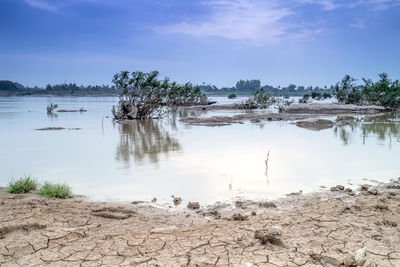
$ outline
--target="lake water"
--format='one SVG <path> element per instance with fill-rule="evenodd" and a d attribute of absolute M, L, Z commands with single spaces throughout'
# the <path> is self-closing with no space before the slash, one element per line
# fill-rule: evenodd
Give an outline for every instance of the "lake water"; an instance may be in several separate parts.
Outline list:
<path fill-rule="evenodd" d="M 151 200 L 154 196 L 161 202 L 171 202 L 171 195 L 180 196 L 186 201 L 199 201 L 206 204 L 239 196 L 256 199 L 273 199 L 294 191 L 308 192 L 318 190 L 322 184 L 327 187 L 339 184 L 357 186 L 369 179 L 384 181 L 400 176 L 400 120 L 394 115 L 369 119 L 356 126 L 336 127 L 320 131 L 307 130 L 285 122 L 246 123 L 220 127 L 192 126 L 178 122 L 179 116 L 198 115 L 193 113 L 170 116 L 160 120 L 133 122 L 125 125 L 112 122 L 111 107 L 118 102 L 114 97 L 13 97 L 0 99 L 0 186 L 6 186 L 10 179 L 29 174 L 41 181 L 64 182 L 71 186 L 76 194 L 86 195 L 96 200 Z M 54 117 L 46 115 L 46 106 L 51 101 L 58 104 L 60 109 L 78 109 L 82 107 L 89 111 L 81 113 L 55 113 Z M 38 131 L 34 129 L 44 127 L 63 127 L 67 129 L 58 131 Z M 215 98 L 220 102 L 228 103 L 226 98 Z M 265 162 L 269 150 L 267 176 Z M 209 117 L 215 113 L 207 112 L 200 115 Z M 68 130 L 69 128 L 82 128 L 79 130 Z"/>

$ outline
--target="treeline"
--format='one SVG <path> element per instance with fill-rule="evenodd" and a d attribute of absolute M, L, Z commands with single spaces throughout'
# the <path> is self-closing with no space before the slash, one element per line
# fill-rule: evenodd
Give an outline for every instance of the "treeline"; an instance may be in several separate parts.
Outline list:
<path fill-rule="evenodd" d="M 303 86 L 299 86 L 292 84 L 286 87 L 280 87 L 282 86 L 275 87 L 268 85 L 261 86 L 260 80 L 239 80 L 234 87 L 225 87 L 219 88 L 214 85 L 208 84 L 207 86 L 206 84 L 200 85 L 202 92 L 209 94 L 228 94 L 233 93 L 239 95 L 247 95 L 252 94 L 260 89 L 264 89 L 264 92 L 271 95 L 282 95 L 301 96 L 307 94 L 317 93 L 321 94 L 330 94 L 334 91 L 334 86 L 326 87 L 328 86 L 321 87 L 315 86 L 317 87 L 309 86 L 307 87 Z"/>
<path fill-rule="evenodd" d="M 46 94 L 55 95 L 116 95 L 117 93 L 115 86 L 103 85 L 96 85 L 94 86 L 90 85 L 86 86 L 82 85 L 78 85 L 75 83 L 65 83 L 52 85 L 48 84 L 45 88 L 36 86 L 34 87 L 26 87 L 19 83 L 6 80 L 2 80 L 4 81 L 0 81 L 0 92 L 4 95 L 48 95 Z"/>

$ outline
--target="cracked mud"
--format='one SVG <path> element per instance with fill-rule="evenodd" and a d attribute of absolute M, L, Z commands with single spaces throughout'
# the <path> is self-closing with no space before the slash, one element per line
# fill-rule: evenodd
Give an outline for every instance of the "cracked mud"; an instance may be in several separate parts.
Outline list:
<path fill-rule="evenodd" d="M 151 203 L 124 204 L 91 202 L 80 198 L 65 200 L 48 199 L 32 195 L 12 195 L 4 192 L 0 192 L 0 266 L 7 266 L 341 266 L 400 266 L 400 237 L 398 225 L 400 217 L 400 185 L 397 181 L 376 187 L 377 195 L 362 191 L 355 195 L 350 195 L 345 191 L 316 193 L 305 195 L 292 195 L 264 207 L 258 203 L 244 202 L 236 206 L 218 205 L 192 210 L 183 207 L 177 210 L 168 210 L 157 208 Z M 246 220 L 232 220 L 232 214 Z M 209 217 L 210 213 L 219 215 Z"/>

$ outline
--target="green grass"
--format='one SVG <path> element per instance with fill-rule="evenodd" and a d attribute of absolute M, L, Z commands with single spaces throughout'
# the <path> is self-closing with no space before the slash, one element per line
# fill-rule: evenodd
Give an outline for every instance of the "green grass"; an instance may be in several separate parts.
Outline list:
<path fill-rule="evenodd" d="M 37 181 L 29 176 L 24 176 L 26 177 L 22 177 L 16 180 L 13 180 L 9 183 L 7 188 L 6 189 L 9 193 L 18 194 L 28 193 L 36 190 L 38 186 L 38 185 Z"/>
<path fill-rule="evenodd" d="M 44 183 L 44 184 L 40 186 L 39 190 L 37 192 L 39 195 L 56 198 L 63 198 L 61 199 L 69 198 L 73 197 L 72 191 L 70 187 L 65 184 L 55 184 L 47 182 Z"/>

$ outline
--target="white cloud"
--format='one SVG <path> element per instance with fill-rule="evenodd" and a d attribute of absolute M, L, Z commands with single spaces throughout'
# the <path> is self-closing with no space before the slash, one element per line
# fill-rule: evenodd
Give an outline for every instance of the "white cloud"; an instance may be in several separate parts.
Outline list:
<path fill-rule="evenodd" d="M 179 33 L 198 37 L 213 36 L 235 40 L 250 41 L 256 44 L 277 43 L 288 30 L 289 25 L 282 21 L 294 13 L 289 9 L 278 6 L 278 1 L 241 0 L 219 0 L 217 1 L 210 1 L 203 3 L 211 9 L 210 15 L 195 21 L 186 21 L 171 25 L 156 27 L 155 30 L 162 33 Z"/>
<path fill-rule="evenodd" d="M 342 6 L 341 4 L 335 3 L 335 0 L 297 0 L 298 3 L 303 4 L 313 4 L 322 6 L 322 9 L 327 11 L 336 9 Z"/>
<path fill-rule="evenodd" d="M 33 7 L 49 11 L 53 12 L 57 12 L 58 10 L 57 6 L 53 4 L 49 4 L 47 1 L 39 0 L 24 0 L 24 2 Z"/>
<path fill-rule="evenodd" d="M 213 36 L 233 40 L 245 41 L 260 45 L 269 44 L 275 44 L 282 41 L 305 40 L 311 39 L 317 34 L 323 32 L 326 28 L 328 21 L 324 21 L 323 17 L 323 13 L 318 14 L 322 17 L 317 23 L 313 18 L 306 17 L 302 17 L 299 11 L 307 7 L 307 5 L 315 5 L 321 7 L 321 12 L 340 12 L 336 9 L 348 9 L 360 7 L 366 8 L 370 12 L 376 12 L 393 6 L 400 5 L 400 0 L 359 0 L 355 1 L 331 0 L 293 0 L 289 1 L 269 0 L 204 0 L 203 5 L 210 8 L 210 12 L 198 19 L 192 18 L 173 24 L 154 27 L 154 30 L 159 33 L 174 34 L 183 34 L 198 37 L 208 37 Z M 350 26 L 360 28 L 365 28 L 366 20 L 360 19 Z"/>

